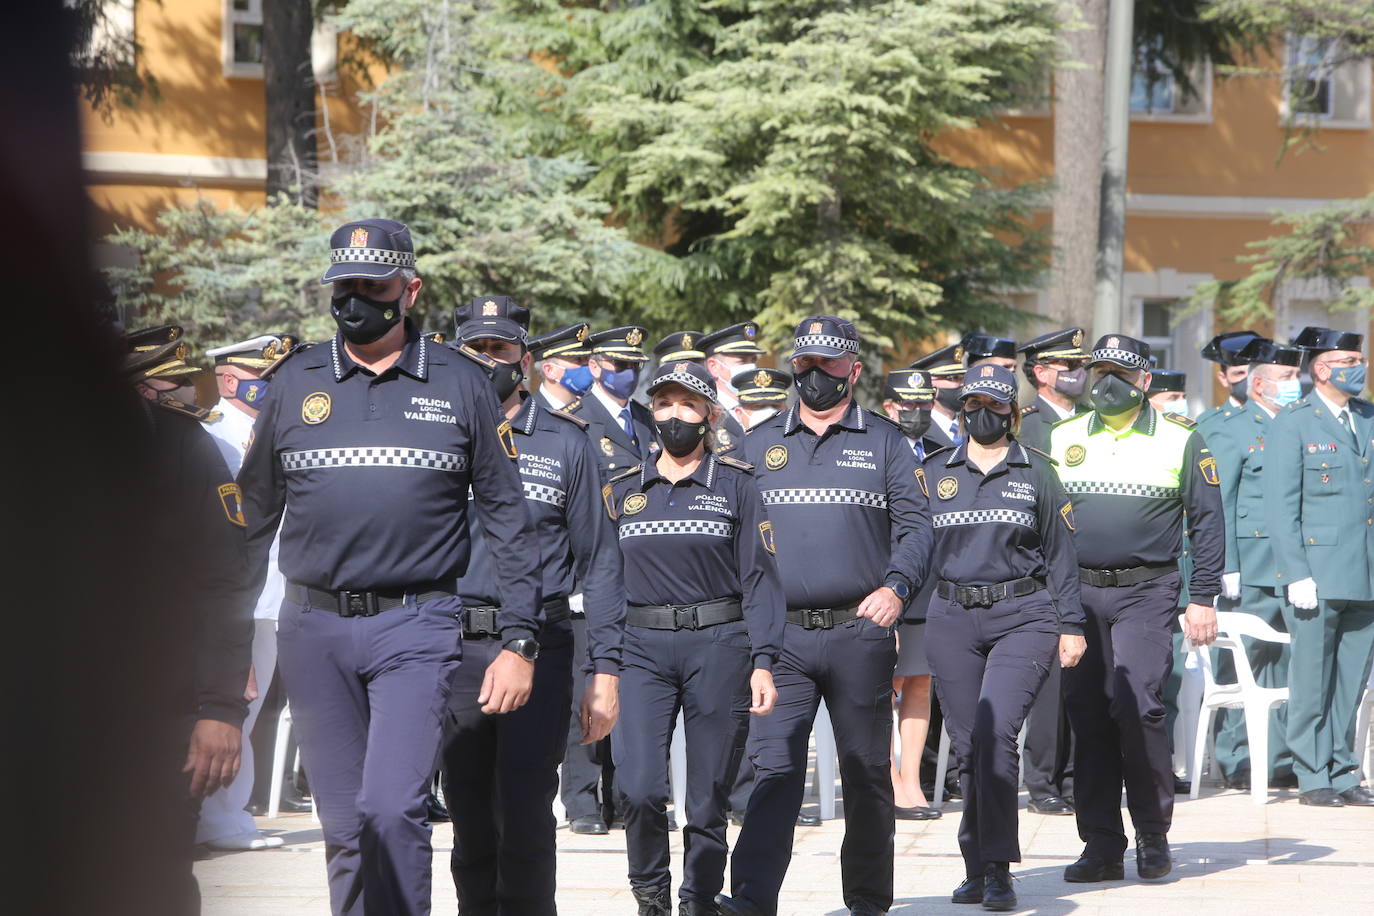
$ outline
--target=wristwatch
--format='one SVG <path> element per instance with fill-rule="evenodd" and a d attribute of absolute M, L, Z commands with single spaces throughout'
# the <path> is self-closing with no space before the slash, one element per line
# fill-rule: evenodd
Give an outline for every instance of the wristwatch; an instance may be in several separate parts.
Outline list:
<path fill-rule="evenodd" d="M 893 591 L 904 604 L 909 600 L 911 594 L 911 590 L 909 585 L 906 581 L 894 578 L 885 582 L 884 585 Z"/>
<path fill-rule="evenodd" d="M 503 644 L 503 649 L 511 651 L 527 661 L 534 662 L 539 656 L 540 647 L 536 638 L 523 638 L 513 639 Z"/>

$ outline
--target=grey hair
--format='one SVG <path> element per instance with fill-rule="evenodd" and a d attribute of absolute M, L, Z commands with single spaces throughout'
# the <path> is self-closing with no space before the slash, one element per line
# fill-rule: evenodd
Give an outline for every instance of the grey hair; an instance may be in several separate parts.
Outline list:
<path fill-rule="evenodd" d="M 414 268 L 403 268 L 405 267 L 399 269 L 399 274 L 403 277 L 407 284 L 418 277 L 418 271 Z"/>

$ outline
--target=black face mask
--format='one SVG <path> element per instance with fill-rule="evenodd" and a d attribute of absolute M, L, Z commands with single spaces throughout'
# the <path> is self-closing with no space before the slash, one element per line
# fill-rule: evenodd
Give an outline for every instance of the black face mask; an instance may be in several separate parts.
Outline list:
<path fill-rule="evenodd" d="M 667 452 L 674 457 L 681 458 L 690 454 L 701 443 L 708 429 L 706 421 L 689 422 L 676 417 L 663 421 L 654 421 L 659 438 Z"/>
<path fill-rule="evenodd" d="M 383 336 L 401 320 L 401 296 L 389 301 L 374 300 L 354 291 L 332 299 L 331 312 L 341 333 L 349 342 L 360 345 L 370 344 Z"/>
<path fill-rule="evenodd" d="M 957 413 L 961 407 L 960 394 L 961 386 L 953 387 L 936 387 L 936 399 L 939 404 L 951 413 Z"/>
<path fill-rule="evenodd" d="M 835 377 L 825 372 L 818 366 L 814 366 L 802 373 L 794 373 L 793 378 L 801 400 L 808 408 L 817 411 L 827 410 L 840 403 L 848 390 L 848 377 Z"/>
<path fill-rule="evenodd" d="M 1098 412 L 1107 416 L 1114 416 L 1126 413 L 1143 403 L 1143 392 L 1136 386 L 1116 375 L 1110 374 L 1100 379 L 1091 389 L 1090 398 L 1093 405 Z"/>
<path fill-rule="evenodd" d="M 1058 392 L 1071 399 L 1076 399 L 1082 396 L 1087 384 L 1087 371 L 1081 367 L 1074 370 L 1059 370 L 1053 387 Z"/>
<path fill-rule="evenodd" d="M 929 427 L 931 422 L 931 408 L 924 408 L 899 409 L 898 424 L 904 437 L 914 440 L 922 437 Z"/>
<path fill-rule="evenodd" d="M 498 360 L 492 374 L 492 379 L 498 403 L 504 404 L 524 379 L 524 373 L 519 363 L 508 363 Z"/>
<path fill-rule="evenodd" d="M 1248 399 L 1248 378 L 1243 378 L 1238 381 L 1231 383 L 1229 387 L 1232 397 L 1240 404 L 1245 404 Z"/>
<path fill-rule="evenodd" d="M 964 411 L 963 416 L 965 428 L 971 438 L 981 445 L 991 445 L 1009 432 L 1011 425 L 1011 414 L 1000 414 L 987 407 Z"/>

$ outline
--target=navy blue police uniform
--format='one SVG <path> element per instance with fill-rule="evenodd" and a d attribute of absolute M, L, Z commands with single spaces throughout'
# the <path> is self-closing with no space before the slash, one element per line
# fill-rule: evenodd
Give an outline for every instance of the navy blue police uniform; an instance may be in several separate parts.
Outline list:
<path fill-rule="evenodd" d="M 542 617 L 532 693 L 524 707 L 504 715 L 485 715 L 478 700 L 486 669 L 502 650 L 501 580 L 491 546 L 482 531 L 482 509 L 468 515 L 473 554 L 458 589 L 464 606 L 464 657 L 452 689 L 442 754 L 444 795 L 455 827 L 451 869 L 461 911 L 472 916 L 551 916 L 556 912 L 556 823 L 551 810 L 569 735 L 565 724 L 577 665 L 568 599 L 577 581 L 582 589 L 591 637 L 586 672 L 619 675 L 624 606 L 619 557 L 603 501 L 598 465 L 579 419 L 543 408 L 537 398 L 523 393 L 520 409 L 511 420 L 524 496 L 538 537 L 542 596 Z M 485 337 L 524 343 L 528 312 L 505 297 L 479 297 L 468 310 L 460 310 L 459 344 L 466 345 Z"/>
<path fill-rule="evenodd" d="M 743 748 L 750 708 L 750 670 L 771 670 L 780 651 L 785 607 L 773 552 L 773 533 L 749 465 L 707 451 L 693 473 L 673 484 L 649 462 L 612 480 L 608 509 L 613 514 L 623 562 L 627 601 L 621 717 L 613 736 L 618 785 L 624 799 L 630 882 L 643 911 L 667 914 L 670 876 L 666 805 L 669 796 L 666 763 L 675 720 L 681 710 L 686 731 L 687 775 L 685 819 L 679 814 L 684 836 L 683 880 L 678 895 L 691 913 L 714 913 L 714 897 L 722 889 L 726 859 L 726 800 Z M 674 383 L 714 401 L 715 385 L 703 368 L 685 361 L 661 367 L 649 392 Z"/>
<path fill-rule="evenodd" d="M 958 437 L 956 430 L 958 406 L 958 388 L 936 387 L 936 401 L 939 406 L 933 411 L 932 422 L 926 436 L 943 447 L 951 447 L 957 443 Z M 933 379 L 939 379 L 961 383 L 965 372 L 965 354 L 962 344 L 955 344 L 941 348 L 915 360 L 908 368 L 925 370 Z"/>
<path fill-rule="evenodd" d="M 272 538 L 281 524 L 279 564 L 288 582 L 279 621 L 279 664 L 324 833 L 332 910 L 336 915 L 370 912 L 428 912 L 431 888 L 431 836 L 425 822 L 426 802 L 440 746 L 443 719 L 461 652 L 461 603 L 456 590 L 471 555 L 468 519 L 470 489 L 482 515 L 503 582 L 503 639 L 531 639 L 539 628 L 538 546 L 524 500 L 509 423 L 501 416 L 482 357 L 426 341 L 406 318 L 404 346 L 393 365 L 376 374 L 351 359 L 342 332 L 326 343 L 299 349 L 276 369 L 240 473 L 248 522 L 248 543 L 256 588 L 262 585 Z M 371 220 L 344 225 L 331 240 L 333 266 L 324 281 L 362 276 L 384 279 L 414 262 L 408 230 L 398 222 Z M 365 314 L 363 297 L 349 293 L 334 300 L 339 315 Z M 396 303 L 378 303 L 371 308 L 397 310 Z"/>
<path fill-rule="evenodd" d="M 919 480 L 930 501 L 934 540 L 930 575 L 939 581 L 927 616 L 927 650 L 951 742 L 958 759 L 964 807 L 958 841 L 970 881 L 961 891 L 981 900 L 985 873 L 1020 860 L 1017 825 L 1018 737 L 1026 714 L 1052 667 L 1057 667 L 1059 636 L 1084 634 L 1071 505 L 1048 457 L 1011 437 L 1004 457 L 993 467 L 983 470 L 970 459 L 968 442 L 926 457 Z M 980 394 L 1014 406 L 1016 387 L 1013 371 L 988 364 L 968 370 L 962 395 Z"/>
<path fill-rule="evenodd" d="M 596 449 L 604 477 L 613 476 L 657 453 L 659 446 L 654 435 L 652 418 L 644 405 L 630 397 L 624 406 L 611 407 L 598 396 L 597 387 L 605 391 L 604 377 L 593 384 L 593 390 L 568 405 L 564 410 L 588 423 L 586 431 Z M 592 357 L 642 365 L 649 360 L 641 348 L 644 338 L 644 329 L 636 326 L 624 326 L 593 333 L 585 340 Z"/>
<path fill-rule="evenodd" d="M 825 700 L 836 736 L 845 802 L 846 833 L 841 852 L 843 898 L 848 906 L 891 907 L 895 824 L 889 763 L 892 724 L 891 679 L 897 657 L 893 629 L 856 616 L 863 599 L 885 584 L 905 601 L 924 582 L 932 539 L 927 507 L 917 487 L 915 456 L 895 424 L 851 401 L 841 417 L 819 436 L 803 423 L 798 406 L 753 430 L 745 440 L 744 457 L 756 467 L 764 502 L 776 533 L 778 562 L 789 612 L 782 653 L 773 671 L 780 698 L 774 713 L 753 723 L 748 747 L 757 778 L 732 860 L 732 896 L 771 913 L 791 859 L 794 826 L 804 789 L 809 737 L 820 700 Z M 821 315 L 800 323 L 794 355 L 840 356 L 858 353 L 858 334 L 848 321 Z"/>
<path fill-rule="evenodd" d="M 731 364 L 727 369 L 728 377 L 717 377 L 718 400 L 722 409 L 714 428 L 717 447 L 727 449 L 735 447 L 748 431 L 731 412 L 739 402 L 738 392 L 732 390 L 735 376 L 740 374 L 742 368 L 756 369 L 756 359 L 767 352 L 757 344 L 759 328 L 756 322 L 746 321 L 716 330 L 699 338 L 696 344 L 707 359 L 714 357 L 733 357 L 743 360 L 746 365 Z"/>

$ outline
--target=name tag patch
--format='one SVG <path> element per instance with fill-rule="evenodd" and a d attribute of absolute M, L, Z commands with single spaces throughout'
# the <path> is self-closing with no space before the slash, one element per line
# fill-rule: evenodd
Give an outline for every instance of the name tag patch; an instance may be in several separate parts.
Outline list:
<path fill-rule="evenodd" d="M 426 422 L 434 422 L 452 424 L 456 424 L 456 418 L 453 414 L 446 412 L 453 410 L 450 402 L 441 398 L 431 398 L 415 396 L 411 398 L 411 408 L 402 412 L 405 419 Z"/>

